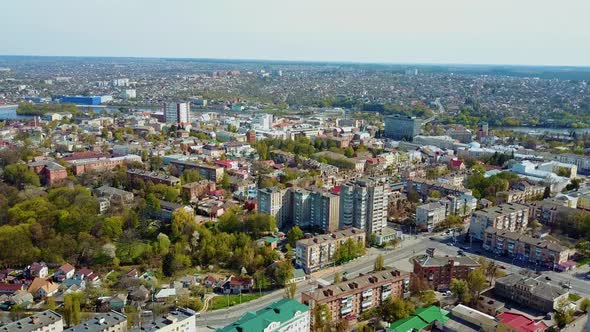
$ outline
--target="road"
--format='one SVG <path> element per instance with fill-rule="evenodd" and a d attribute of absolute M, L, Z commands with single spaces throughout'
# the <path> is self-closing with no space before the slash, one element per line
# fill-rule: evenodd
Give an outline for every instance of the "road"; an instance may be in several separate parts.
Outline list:
<path fill-rule="evenodd" d="M 336 271 L 350 279 L 361 273 L 367 273 L 372 271 L 375 258 L 380 254 L 384 255 L 385 265 L 405 271 L 412 271 L 412 266 L 409 259 L 414 255 L 423 254 L 427 248 L 435 248 L 435 255 L 456 255 L 458 248 L 439 241 L 434 241 L 423 235 L 411 236 L 402 242 L 401 247 L 389 250 L 370 248 L 365 256 L 338 267 L 330 268 L 314 273 L 310 279 L 298 284 L 296 298 L 300 298 L 300 294 L 317 288 L 317 279 L 322 279 L 332 283 Z M 247 312 L 262 309 L 271 303 L 279 300 L 284 297 L 284 290 L 277 290 L 259 299 L 226 309 L 203 313 L 197 320 L 198 331 L 209 331 L 230 324 Z M 561 273 L 548 271 L 543 273 L 551 278 L 550 283 L 558 285 L 562 283 L 571 283 L 571 291 L 585 297 L 590 297 L 590 282 L 584 279 L 581 273 L 573 273 L 569 272 Z M 495 260 L 498 264 L 503 265 L 508 273 L 517 273 L 522 267 L 517 266 L 508 261 L 502 260 L 492 257 L 486 257 L 491 260 Z M 472 251 L 466 253 L 476 258 Z"/>

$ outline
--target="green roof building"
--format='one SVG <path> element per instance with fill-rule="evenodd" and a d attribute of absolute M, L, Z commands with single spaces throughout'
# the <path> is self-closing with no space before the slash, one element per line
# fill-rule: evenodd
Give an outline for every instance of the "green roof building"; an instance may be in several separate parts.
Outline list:
<path fill-rule="evenodd" d="M 449 312 L 436 306 L 431 306 L 427 307 L 419 308 L 411 315 L 413 316 L 392 323 L 387 331 L 390 332 L 415 332 L 420 331 L 429 326 L 433 325 L 437 321 L 444 325 L 449 319 Z"/>
<path fill-rule="evenodd" d="M 309 308 L 305 305 L 295 300 L 286 298 L 271 304 L 265 308 L 254 312 L 249 312 L 243 315 L 242 317 L 232 324 L 217 330 L 217 332 L 268 332 L 281 331 L 306 332 L 310 330 L 310 317 Z"/>

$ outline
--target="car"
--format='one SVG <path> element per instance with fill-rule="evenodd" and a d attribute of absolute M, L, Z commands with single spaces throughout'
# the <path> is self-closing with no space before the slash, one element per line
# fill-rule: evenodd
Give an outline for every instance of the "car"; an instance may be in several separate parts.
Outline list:
<path fill-rule="evenodd" d="M 446 291 L 443 295 L 444 296 L 448 296 L 446 297 L 452 296 L 452 292 L 450 291 Z"/>
<path fill-rule="evenodd" d="M 429 240 L 435 241 L 438 240 L 434 237 L 429 237 Z"/>
<path fill-rule="evenodd" d="M 507 268 L 503 265 L 500 265 L 499 268 L 501 269 L 505 269 Z"/>
<path fill-rule="evenodd" d="M 585 275 L 586 280 L 587 279 L 590 279 L 590 273 L 589 273 Z"/>
<path fill-rule="evenodd" d="M 455 246 L 454 245 L 452 242 L 448 242 L 447 245 L 451 246 Z"/>
<path fill-rule="evenodd" d="M 462 250 L 458 250 L 457 253 L 460 257 L 461 256 L 465 255 L 465 254 Z"/>
<path fill-rule="evenodd" d="M 562 287 L 567 289 L 571 289 L 573 287 L 571 285 L 567 284 L 563 284 Z"/>
<path fill-rule="evenodd" d="M 549 281 L 553 280 L 548 276 L 545 276 L 545 279 Z"/>

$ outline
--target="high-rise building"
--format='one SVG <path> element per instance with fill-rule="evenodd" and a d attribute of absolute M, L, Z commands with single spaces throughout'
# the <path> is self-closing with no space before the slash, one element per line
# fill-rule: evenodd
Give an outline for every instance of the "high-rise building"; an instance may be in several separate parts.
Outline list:
<path fill-rule="evenodd" d="M 274 217 L 277 223 L 277 227 L 281 228 L 288 224 L 291 220 L 290 198 L 291 194 L 289 190 L 275 187 L 268 188 L 263 188 L 258 190 L 258 212 L 268 214 Z"/>
<path fill-rule="evenodd" d="M 311 224 L 325 232 L 333 232 L 337 230 L 339 226 L 340 200 L 340 196 L 324 191 L 318 190 L 311 191 L 310 198 L 310 218 Z"/>
<path fill-rule="evenodd" d="M 190 123 L 190 103 L 166 103 L 164 112 L 165 122 L 168 123 L 182 124 L 186 124 Z"/>
<path fill-rule="evenodd" d="M 497 206 L 488 208 L 474 212 L 472 216 L 469 229 L 470 235 L 472 238 L 483 242 L 485 238 L 485 230 L 489 227 L 501 230 L 507 230 L 513 232 L 521 232 L 527 229 L 529 213 L 529 207 L 524 205 L 513 203 L 508 203 Z"/>
<path fill-rule="evenodd" d="M 247 143 L 251 144 L 252 145 L 256 143 L 256 132 L 253 130 L 249 130 L 246 134 L 246 139 Z"/>
<path fill-rule="evenodd" d="M 348 182 L 341 185 L 340 194 L 340 228 L 354 227 L 365 230 L 368 235 L 373 234 L 380 234 L 387 224 L 387 210 L 388 200 L 385 183 L 380 180 L 372 178 L 358 179 L 354 182 Z"/>
<path fill-rule="evenodd" d="M 422 119 L 417 118 L 399 114 L 395 114 L 390 116 L 385 117 L 385 136 L 395 140 L 399 140 L 412 141 L 414 137 L 420 134 L 422 122 Z"/>
<path fill-rule="evenodd" d="M 292 218 L 293 224 L 298 226 L 302 228 L 308 228 L 312 226 L 310 220 L 310 204 L 311 202 L 310 191 L 302 188 L 291 188 L 292 198 Z"/>
<path fill-rule="evenodd" d="M 489 133 L 489 126 L 487 122 L 480 122 L 479 124 L 478 122 L 477 137 L 479 139 L 481 139 L 483 137 L 487 137 Z"/>

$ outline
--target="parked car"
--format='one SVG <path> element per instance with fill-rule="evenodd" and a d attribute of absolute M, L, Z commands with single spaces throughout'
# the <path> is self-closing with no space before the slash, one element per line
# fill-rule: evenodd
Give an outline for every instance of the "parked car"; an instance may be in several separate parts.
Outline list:
<path fill-rule="evenodd" d="M 499 268 L 501 269 L 505 269 L 507 268 L 503 265 L 500 265 Z"/>
<path fill-rule="evenodd" d="M 553 280 L 548 276 L 545 276 L 545 279 L 549 281 Z"/>

